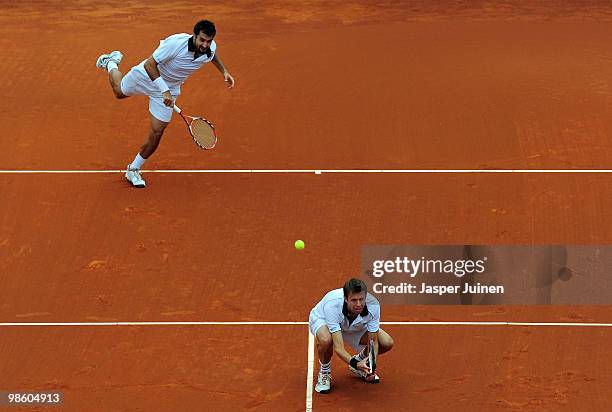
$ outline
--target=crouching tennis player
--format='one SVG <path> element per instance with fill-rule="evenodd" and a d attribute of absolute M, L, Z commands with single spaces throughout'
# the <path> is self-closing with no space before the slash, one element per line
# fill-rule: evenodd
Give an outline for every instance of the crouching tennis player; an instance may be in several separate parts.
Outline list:
<path fill-rule="evenodd" d="M 152 55 L 133 68 L 125 76 L 117 69 L 124 55 L 119 51 L 100 55 L 96 62 L 96 67 L 108 71 L 109 82 L 116 98 L 121 99 L 135 95 L 149 96 L 150 128 L 148 137 L 133 161 L 127 166 L 126 178 L 134 187 L 145 188 L 145 182 L 140 173 L 141 166 L 157 149 L 165 129 L 171 119 L 175 100 L 181 92 L 181 86 L 191 74 L 208 62 L 212 62 L 222 74 L 229 88 L 233 88 L 235 84 L 234 78 L 225 67 L 216 51 L 217 47 L 214 39 L 216 32 L 215 24 L 207 20 L 201 20 L 194 26 L 193 35 L 184 33 L 172 35 L 161 41 L 159 46 Z"/>
<path fill-rule="evenodd" d="M 334 352 L 348 365 L 350 371 L 367 382 L 377 383 L 381 380 L 376 373 L 371 374 L 367 363 L 368 353 L 368 343 L 372 338 L 374 342 L 374 354 L 382 354 L 392 349 L 394 342 L 390 335 L 380 328 L 380 304 L 375 297 L 367 293 L 367 287 L 364 282 L 358 279 L 349 279 L 342 288 L 330 291 L 323 298 L 310 312 L 309 323 L 310 331 L 316 338 L 320 369 L 315 390 L 319 393 L 328 393 L 331 389 L 331 359 Z M 345 342 L 359 353 L 353 356 L 345 349 Z"/>

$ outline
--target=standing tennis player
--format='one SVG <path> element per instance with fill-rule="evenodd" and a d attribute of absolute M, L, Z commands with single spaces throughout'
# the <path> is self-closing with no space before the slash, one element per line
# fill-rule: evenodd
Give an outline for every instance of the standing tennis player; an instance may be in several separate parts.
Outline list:
<path fill-rule="evenodd" d="M 380 304 L 375 297 L 367 293 L 367 287 L 364 282 L 358 279 L 349 279 L 342 288 L 330 291 L 323 298 L 310 312 L 309 323 L 310 331 L 316 338 L 320 369 L 315 390 L 320 393 L 328 393 L 331 389 L 331 358 L 334 353 L 348 365 L 350 371 L 367 382 L 377 383 L 381 380 L 376 373 L 371 374 L 367 364 L 368 352 L 368 343 L 371 338 L 374 342 L 374 354 L 381 354 L 391 350 L 394 344 L 393 340 L 389 334 L 380 328 Z M 345 348 L 345 342 L 359 353 L 352 356 Z"/>
<path fill-rule="evenodd" d="M 180 87 L 191 74 L 208 62 L 212 62 L 223 75 L 230 89 L 235 85 L 234 79 L 226 68 L 216 52 L 216 44 L 214 40 L 216 29 L 214 23 L 203 19 L 194 26 L 193 35 L 184 33 L 172 35 L 161 41 L 159 46 L 151 56 L 133 68 L 124 77 L 118 68 L 123 56 L 119 50 L 99 56 L 96 63 L 97 68 L 107 69 L 111 87 L 117 99 L 121 99 L 135 95 L 149 96 L 150 128 L 148 137 L 133 161 L 127 166 L 126 178 L 134 187 L 145 188 L 145 182 L 138 171 L 144 163 L 157 149 L 165 129 L 171 119 L 175 100 L 180 94 Z"/>

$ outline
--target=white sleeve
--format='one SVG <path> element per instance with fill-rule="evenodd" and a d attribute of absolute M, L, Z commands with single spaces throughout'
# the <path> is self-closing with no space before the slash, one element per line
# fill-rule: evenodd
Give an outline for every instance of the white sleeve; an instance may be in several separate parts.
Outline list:
<path fill-rule="evenodd" d="M 160 41 L 159 47 L 154 51 L 152 55 L 155 61 L 159 64 L 164 63 L 176 56 L 182 44 L 185 40 L 181 39 L 176 39 L 178 38 L 174 35 Z"/>
<path fill-rule="evenodd" d="M 341 324 L 343 316 L 342 313 L 338 313 L 334 305 L 328 304 L 324 306 L 324 317 L 327 325 L 329 329 L 330 333 L 333 333 L 341 330 Z"/>
<path fill-rule="evenodd" d="M 213 40 L 210 47 L 211 51 L 211 55 L 210 59 L 212 60 L 214 57 L 216 53 L 216 47 L 217 49 L 216 42 Z"/>

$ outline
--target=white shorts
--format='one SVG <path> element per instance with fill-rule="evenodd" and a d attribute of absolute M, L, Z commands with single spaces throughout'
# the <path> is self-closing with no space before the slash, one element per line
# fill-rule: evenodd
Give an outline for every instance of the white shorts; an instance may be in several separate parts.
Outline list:
<path fill-rule="evenodd" d="M 360 344 L 361 337 L 368 331 L 366 330 L 353 333 L 342 331 L 343 341 L 357 351 L 360 352 L 366 345 Z M 323 326 L 328 326 L 324 319 L 315 317 L 311 314 L 309 318 L 309 324 L 310 332 L 315 336 L 319 328 Z"/>
<path fill-rule="evenodd" d="M 149 96 L 149 110 L 152 115 L 159 120 L 167 123 L 171 120 L 174 108 L 164 105 L 162 95 L 147 75 L 133 67 L 121 80 L 121 91 L 125 96 L 142 95 Z M 170 91 L 175 101 L 177 96 L 180 94 L 180 89 L 174 89 L 172 87 Z"/>

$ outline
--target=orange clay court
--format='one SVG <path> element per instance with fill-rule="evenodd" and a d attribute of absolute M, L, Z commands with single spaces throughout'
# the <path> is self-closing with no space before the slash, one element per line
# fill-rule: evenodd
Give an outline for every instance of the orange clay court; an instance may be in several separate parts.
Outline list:
<path fill-rule="evenodd" d="M 612 237 L 612 103 L 612 6 L 606 2 L 530 1 L 479 2 L 465 1 L 271 1 L 193 2 L 71 0 L 3 3 L 0 30 L 3 105 L 0 111 L 0 391 L 63 392 L 62 407 L 6 407 L 11 410 L 118 411 L 321 411 L 394 410 L 612 411 L 611 307 L 607 305 L 543 306 L 430 306 L 382 305 L 382 321 L 395 340 L 395 348 L 379 358 L 381 385 L 367 385 L 351 376 L 335 355 L 333 359 L 333 390 L 325 396 L 311 390 L 319 366 L 306 323 L 310 310 L 325 294 L 359 272 L 361 246 L 372 244 L 606 245 Z M 195 147 L 178 115 L 174 116 L 155 155 L 146 164 L 147 189 L 137 191 L 126 182 L 121 171 L 143 141 L 147 131 L 147 98 L 114 99 L 105 75 L 93 65 L 100 52 L 122 50 L 124 70 L 144 60 L 168 34 L 188 32 L 201 17 L 216 22 L 218 50 L 237 82 L 230 92 L 212 65 L 205 66 L 186 81 L 178 101 L 184 110 L 213 119 L 220 137 L 216 149 L 204 152 Z M 455 173 L 347 173 L 352 170 L 447 170 Z M 570 323 L 579 326 L 491 325 L 482 322 Z M 303 252 L 293 249 L 296 238 L 306 242 Z M 493 173 L 513 169 L 540 171 L 532 173 Z M 465 169 L 489 170 L 485 173 L 456 172 Z"/>

